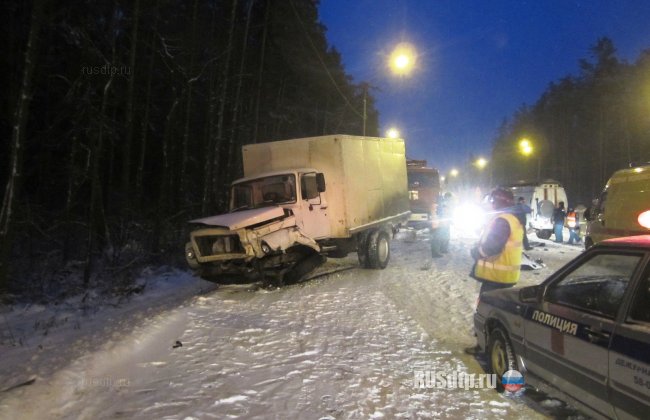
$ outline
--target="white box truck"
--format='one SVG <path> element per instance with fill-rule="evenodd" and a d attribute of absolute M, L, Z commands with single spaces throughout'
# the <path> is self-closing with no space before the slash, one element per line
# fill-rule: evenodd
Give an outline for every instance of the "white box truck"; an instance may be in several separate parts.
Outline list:
<path fill-rule="evenodd" d="M 268 275 L 288 282 L 297 280 L 324 261 L 325 256 L 342 258 L 351 252 L 357 252 L 360 265 L 365 268 L 386 268 L 390 255 L 389 244 L 392 232 L 407 221 L 410 216 L 406 172 L 405 146 L 403 140 L 342 135 L 332 135 L 255 144 L 243 146 L 243 160 L 244 178 L 234 181 L 231 187 L 230 213 L 190 221 L 194 229 L 186 246 L 186 261 L 202 278 L 218 282 L 224 274 L 240 274 L 253 278 Z"/>

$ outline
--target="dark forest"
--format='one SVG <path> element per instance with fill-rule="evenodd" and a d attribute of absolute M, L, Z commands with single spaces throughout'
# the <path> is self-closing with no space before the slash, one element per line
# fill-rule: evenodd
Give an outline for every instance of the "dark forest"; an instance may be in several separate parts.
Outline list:
<path fill-rule="evenodd" d="M 165 260 L 170 264 L 182 257 L 188 219 L 225 210 L 229 183 L 241 175 L 239 152 L 243 144 L 306 136 L 339 133 L 362 134 L 364 89 L 344 72 L 339 53 L 327 44 L 324 27 L 318 20 L 318 2 L 313 0 L 75 1 L 36 0 L 32 2 L 8 1 L 1 5 L 2 79 L 4 90 L 0 112 L 0 184 L 4 190 L 0 222 L 0 286 L 6 293 L 44 295 L 57 288 L 57 279 L 79 270 L 83 289 L 103 275 L 128 280 L 130 268 Z M 372 97 L 368 96 L 367 134 L 377 136 L 377 116 Z"/>
<path fill-rule="evenodd" d="M 613 40 L 601 37 L 591 48 L 588 57 L 579 60 L 580 73 L 576 75 L 569 75 L 551 84 L 533 106 L 524 105 L 514 113 L 513 117 L 503 123 L 494 144 L 491 164 L 494 183 L 508 184 L 523 180 L 554 179 L 564 183 L 571 203 L 589 206 L 592 199 L 597 197 L 614 171 L 625 168 L 631 165 L 650 162 L 650 103 L 647 99 L 650 95 L 650 49 L 644 51 L 634 63 L 628 63 L 618 58 Z M 529 138 L 536 151 L 527 158 L 518 153 L 517 145 L 521 138 Z"/>
<path fill-rule="evenodd" d="M 343 67 L 339 53 L 326 42 L 326 29 L 318 20 L 318 0 L 105 1 L 101 2 L 37 0 L 32 2 L 10 1 L 2 3 L 0 38 L 6 50 L 1 59 L 4 93 L 0 107 L 0 183 L 3 195 L 0 217 L 0 289 L 7 295 L 47 296 L 58 287 L 56 280 L 77 272 L 82 290 L 98 280 L 129 281 L 132 269 L 153 263 L 180 263 L 189 219 L 226 210 L 229 183 L 242 175 L 240 152 L 244 144 L 335 133 L 362 134 L 364 101 L 368 101 L 367 135 L 378 136 L 378 113 L 364 83 L 354 83 Z M 604 37 L 595 42 L 588 57 L 579 60 L 580 72 L 552 82 L 534 105 L 522 105 L 495 135 L 489 180 L 490 185 L 551 178 L 564 183 L 573 203 L 589 205 L 615 170 L 650 160 L 650 90 L 650 50 L 645 50 L 633 64 L 619 59 L 613 41 Z M 524 137 L 531 140 L 536 152 L 527 158 L 518 154 L 517 143 Z"/>

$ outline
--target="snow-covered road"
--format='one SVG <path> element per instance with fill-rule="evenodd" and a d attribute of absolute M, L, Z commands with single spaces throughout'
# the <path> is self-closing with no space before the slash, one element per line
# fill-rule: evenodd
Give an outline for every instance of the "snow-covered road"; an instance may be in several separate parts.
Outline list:
<path fill-rule="evenodd" d="M 536 402 L 527 397 L 507 397 L 489 389 L 421 389 L 414 387 L 414 371 L 485 373 L 476 359 L 463 353 L 463 348 L 474 344 L 472 318 L 479 285 L 467 277 L 471 264 L 469 250 L 474 238 L 453 237 L 450 256 L 432 261 L 425 236 L 402 234 L 393 243 L 391 262 L 384 271 L 363 270 L 356 267 L 356 254 L 342 260 L 330 260 L 320 272 L 342 270 L 296 285 L 268 291 L 254 286 L 225 286 L 200 294 L 128 323 L 122 316 L 121 327 L 108 328 L 101 344 L 55 371 L 37 370 L 35 383 L 0 394 L 0 418 L 168 418 L 172 419 L 205 418 L 542 418 L 554 413 L 544 408 L 557 405 L 555 401 Z M 521 284 L 536 284 L 580 252 L 580 248 L 546 242 L 529 253 L 532 258 L 543 258 L 548 268 L 523 272 Z M 6 368 L 2 370 L 16 373 L 21 367 Z"/>

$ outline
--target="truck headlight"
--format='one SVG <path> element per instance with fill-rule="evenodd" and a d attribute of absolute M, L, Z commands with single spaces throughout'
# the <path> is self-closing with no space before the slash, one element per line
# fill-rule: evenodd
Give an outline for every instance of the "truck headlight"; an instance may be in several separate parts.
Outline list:
<path fill-rule="evenodd" d="M 261 248 L 264 253 L 267 254 L 271 252 L 271 248 L 270 247 L 266 242 L 262 242 L 261 244 Z"/>

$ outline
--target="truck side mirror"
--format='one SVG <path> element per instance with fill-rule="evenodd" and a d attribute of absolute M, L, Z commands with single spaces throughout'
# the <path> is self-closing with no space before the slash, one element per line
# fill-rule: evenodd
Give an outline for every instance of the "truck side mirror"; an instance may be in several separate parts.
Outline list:
<path fill-rule="evenodd" d="M 326 187 L 324 174 L 322 173 L 317 173 L 316 176 L 317 189 L 319 193 L 324 192 L 326 191 Z"/>

